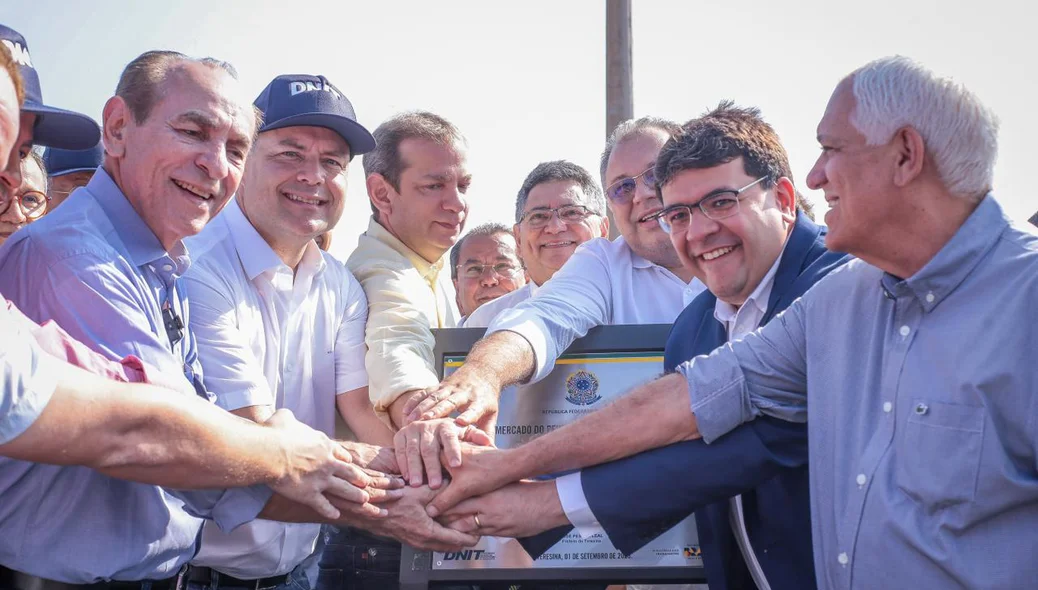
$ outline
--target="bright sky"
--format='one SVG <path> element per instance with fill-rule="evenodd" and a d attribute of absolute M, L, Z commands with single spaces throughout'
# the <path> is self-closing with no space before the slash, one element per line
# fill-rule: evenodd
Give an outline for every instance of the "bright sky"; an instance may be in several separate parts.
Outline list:
<path fill-rule="evenodd" d="M 490 220 L 512 223 L 515 195 L 525 175 L 540 161 L 569 158 L 595 174 L 605 135 L 605 13 L 603 0 L 439 1 L 261 0 L 245 1 L 179 0 L 175 2 L 23 0 L 0 0 L 0 21 L 26 35 L 48 104 L 76 109 L 98 119 L 125 63 L 148 49 L 174 49 L 193 55 L 208 55 L 233 62 L 251 96 L 257 94 L 274 76 L 285 73 L 324 74 L 352 100 L 361 122 L 372 130 L 391 114 L 409 109 L 432 110 L 457 124 L 470 140 L 471 226 Z M 876 0 L 848 3 L 829 0 L 746 1 L 633 0 L 634 113 L 686 121 L 725 99 L 759 107 L 780 135 L 790 155 L 797 186 L 824 210 L 820 195 L 807 191 L 804 179 L 818 153 L 814 130 L 834 85 L 849 72 L 873 58 L 904 53 L 968 84 L 999 116 L 1002 122 L 995 192 L 1012 219 L 1022 222 L 1038 208 L 1030 167 L 1035 165 L 1038 122 L 1033 110 L 1038 90 L 1038 51 L 1033 44 L 1031 20 L 1018 0 Z M 347 255 L 366 225 L 369 212 L 359 158 L 352 164 L 346 213 L 336 231 L 335 251 Z"/>

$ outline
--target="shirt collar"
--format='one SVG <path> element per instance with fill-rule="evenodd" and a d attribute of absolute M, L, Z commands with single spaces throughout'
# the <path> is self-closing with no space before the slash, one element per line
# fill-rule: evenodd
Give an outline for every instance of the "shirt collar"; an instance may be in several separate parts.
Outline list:
<path fill-rule="evenodd" d="M 923 268 L 907 279 L 903 280 L 887 273 L 881 279 L 884 289 L 897 297 L 910 294 L 916 298 L 927 313 L 955 290 L 980 263 L 1001 237 L 1009 223 L 993 195 L 989 193 L 981 201 L 977 207 L 953 236 Z"/>
<path fill-rule="evenodd" d="M 238 203 L 236 198 L 232 198 L 231 202 L 226 206 L 222 215 L 227 226 L 235 247 L 238 257 L 249 280 L 253 280 L 267 270 L 273 270 L 284 264 L 280 258 L 245 216 Z"/>
<path fill-rule="evenodd" d="M 789 242 L 788 236 L 782 249 L 773 264 L 743 305 L 752 305 L 758 309 L 762 317 L 766 313 L 777 271 Z M 714 317 L 720 322 L 726 325 L 735 319 L 741 307 L 736 307 L 718 298 L 716 299 Z"/>
<path fill-rule="evenodd" d="M 143 266 L 168 255 L 154 233 L 147 225 L 129 202 L 125 195 L 103 167 L 99 167 L 85 188 L 96 200 L 113 226 L 114 231 L 121 241 L 135 266 Z M 178 258 L 186 258 L 186 251 L 181 245 L 174 254 Z"/>
<path fill-rule="evenodd" d="M 643 269 L 656 267 L 658 265 L 642 257 L 638 254 L 627 244 L 625 238 L 622 236 L 618 236 L 616 241 L 624 245 L 630 253 L 632 266 L 634 268 Z"/>
<path fill-rule="evenodd" d="M 391 248 L 412 263 L 422 276 L 428 280 L 435 280 L 443 268 L 448 257 L 447 252 L 438 260 L 432 263 L 429 262 L 408 247 L 400 240 L 381 225 L 372 217 L 369 222 L 366 234 Z"/>

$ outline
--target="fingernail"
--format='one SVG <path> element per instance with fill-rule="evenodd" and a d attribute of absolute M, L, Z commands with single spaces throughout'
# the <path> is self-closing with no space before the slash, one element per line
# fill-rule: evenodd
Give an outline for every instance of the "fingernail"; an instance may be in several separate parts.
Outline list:
<path fill-rule="evenodd" d="M 452 458 L 450 461 L 450 466 L 455 467 L 459 467 L 461 464 L 461 460 L 456 458 Z"/>

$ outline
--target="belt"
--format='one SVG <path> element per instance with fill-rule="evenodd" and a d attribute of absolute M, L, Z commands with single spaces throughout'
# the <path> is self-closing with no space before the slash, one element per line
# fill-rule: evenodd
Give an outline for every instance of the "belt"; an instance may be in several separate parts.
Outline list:
<path fill-rule="evenodd" d="M 177 577 L 160 580 L 122 581 L 105 581 L 88 584 L 74 584 L 51 580 L 17 571 L 0 566 L 0 589 L 25 590 L 141 590 L 148 583 L 152 590 L 177 590 Z"/>
<path fill-rule="evenodd" d="M 286 574 L 251 580 L 240 579 L 214 570 L 208 567 L 196 566 L 189 566 L 183 581 L 195 583 L 214 588 L 229 588 L 258 590 L 271 589 L 290 581 L 290 574 Z"/>

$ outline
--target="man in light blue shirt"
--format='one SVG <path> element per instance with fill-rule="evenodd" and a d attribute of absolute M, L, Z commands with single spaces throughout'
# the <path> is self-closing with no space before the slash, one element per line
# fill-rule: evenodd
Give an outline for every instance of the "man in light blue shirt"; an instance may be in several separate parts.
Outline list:
<path fill-rule="evenodd" d="M 764 328 L 677 367 L 678 371 L 638 389 L 608 407 L 513 451 L 470 450 L 451 485 L 429 508 L 436 514 L 458 500 L 521 478 L 584 466 L 701 436 L 709 443 L 760 415 L 808 423 L 813 551 L 819 588 L 1026 588 L 1038 578 L 1038 431 L 1038 365 L 1033 356 L 1038 347 L 1038 239 L 1009 224 L 990 190 L 997 143 L 997 121 L 970 91 L 905 58 L 879 59 L 855 71 L 837 86 L 817 131 L 823 151 L 807 179 L 811 188 L 823 190 L 828 203 L 826 247 L 859 257 L 822 280 Z M 504 488 L 498 507 L 524 502 L 529 533 L 566 523 L 553 489 L 537 482 Z M 450 515 L 462 530 L 493 533 L 499 515 L 485 512 L 471 516 Z M 516 488 L 544 488 L 515 495 Z"/>
<path fill-rule="evenodd" d="M 76 338 L 114 359 L 133 354 L 167 375 L 180 375 L 180 390 L 209 398 L 202 385 L 187 305 L 175 282 L 190 263 L 180 239 L 197 232 L 236 190 L 256 125 L 250 103 L 241 96 L 231 66 L 211 59 L 195 60 L 174 52 L 147 52 L 129 64 L 104 111 L 107 160 L 78 199 L 43 220 L 37 229 L 17 233 L 0 250 L 0 291 L 37 323 L 53 319 Z M 89 469 L 0 460 L 0 564 L 23 574 L 75 584 L 109 580 L 161 580 L 161 588 L 195 552 L 202 516 L 229 530 L 256 517 L 266 507 L 265 517 L 316 520 L 319 516 L 272 499 L 268 486 L 186 493 L 112 479 Z M 350 521 L 377 518 L 384 511 L 367 503 L 376 479 L 351 468 L 350 481 L 329 490 L 346 501 L 338 504 Z M 330 505 L 326 515 L 339 513 Z"/>

